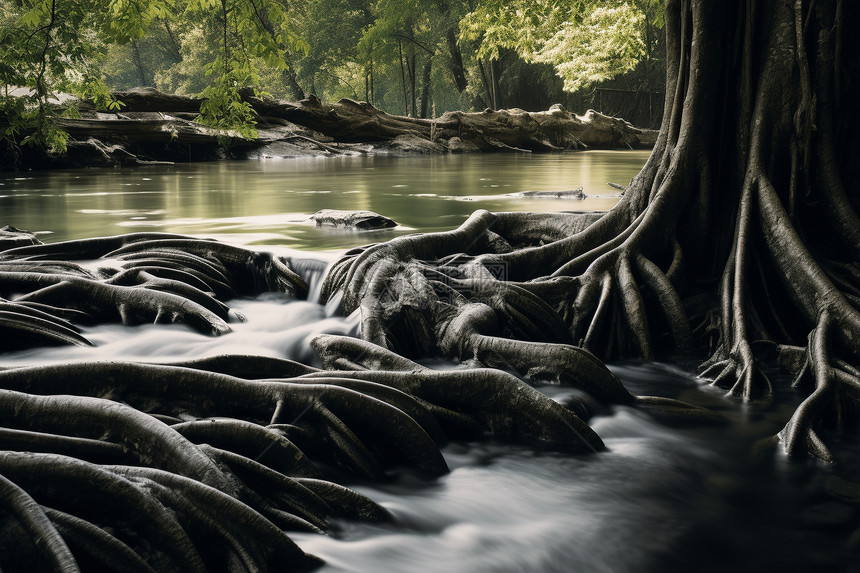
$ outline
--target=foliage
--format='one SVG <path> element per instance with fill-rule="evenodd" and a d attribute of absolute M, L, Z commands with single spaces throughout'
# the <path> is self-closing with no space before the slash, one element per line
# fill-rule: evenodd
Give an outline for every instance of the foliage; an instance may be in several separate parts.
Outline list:
<path fill-rule="evenodd" d="M 192 95 L 201 93 L 211 81 L 205 74 L 205 67 L 211 56 L 211 49 L 206 40 L 206 35 L 202 26 L 196 25 L 177 30 L 176 35 L 178 41 L 179 59 L 170 65 L 154 73 L 153 80 L 157 88 L 167 93 L 174 93 L 182 95 Z"/>
<path fill-rule="evenodd" d="M 241 86 L 255 83 L 253 72 L 249 62 L 234 61 L 232 65 L 224 63 L 218 58 L 206 67 L 206 75 L 216 75 L 216 81 L 205 88 L 201 94 L 204 98 L 197 121 L 202 124 L 219 130 L 224 134 L 225 142 L 235 136 L 246 139 L 251 139 L 257 137 L 255 114 L 250 104 L 242 99 L 240 91 Z M 229 68 L 225 73 L 215 73 L 223 67 Z"/>
<path fill-rule="evenodd" d="M 599 6 L 587 14 L 581 23 L 564 22 L 561 27 L 533 56 L 534 61 L 553 64 L 559 76 L 563 78 L 565 89 L 572 92 L 609 79 L 619 74 L 632 70 L 645 53 L 645 45 L 639 29 L 645 16 L 629 4 L 623 3 L 615 7 Z"/>
<path fill-rule="evenodd" d="M 514 50 L 524 61 L 552 64 L 564 82 L 564 89 L 572 92 L 598 83 L 633 69 L 646 53 L 643 31 L 646 19 L 643 9 L 653 12 L 656 1 L 641 2 L 580 0 L 575 2 L 528 0 L 505 2 L 498 0 L 485 0 L 464 18 L 461 24 L 461 39 L 478 43 L 477 56 L 498 61 L 503 50 Z M 651 19 L 646 22 L 653 25 L 656 21 Z"/>
<path fill-rule="evenodd" d="M 204 99 L 198 120 L 201 124 L 223 131 L 226 137 L 256 138 L 254 113 L 250 105 L 242 99 L 240 91 L 247 87 L 256 88 L 259 84 L 258 61 L 271 69 L 282 71 L 287 69 L 287 53 L 297 50 L 307 51 L 307 45 L 289 30 L 286 12 L 276 0 L 195 0 L 189 2 L 185 12 L 186 17 L 203 23 L 204 36 L 219 46 L 218 55 L 203 66 L 206 75 L 214 79 L 200 93 Z"/>
<path fill-rule="evenodd" d="M 67 99 L 66 94 L 92 100 L 100 108 L 117 109 L 120 104 L 111 95 L 101 76 L 99 62 L 104 55 L 106 42 L 123 42 L 141 36 L 148 23 L 163 12 L 164 6 L 160 0 L 142 4 L 127 0 L 23 0 L 15 5 L 4 1 L 3 26 L 0 30 L 0 79 L 6 87 L 21 88 L 19 100 L 11 101 L 5 96 L 2 107 L 5 122 L 3 138 L 14 147 L 25 144 L 41 146 L 53 153 L 64 151 L 68 136 L 57 124 L 57 119 L 74 113 L 74 107 L 61 104 Z"/>
<path fill-rule="evenodd" d="M 204 71 L 212 80 L 204 82 L 195 81 L 191 73 L 186 79 L 191 86 L 199 87 L 206 102 L 201 110 L 200 123 L 244 137 L 255 136 L 250 108 L 239 97 L 240 88 L 257 84 L 259 64 L 278 71 L 286 69 L 286 54 L 295 51 L 307 52 L 307 45 L 290 32 L 284 5 L 277 0 L 193 0 L 189 2 L 120 0 L 23 0 L 16 4 L 3 0 L 0 15 L 3 25 L 0 33 L 0 80 L 16 97 L 4 97 L 0 105 L 4 120 L 3 137 L 13 148 L 23 145 L 36 145 L 53 154 L 65 150 L 68 134 L 59 127 L 58 119 L 76 114 L 76 107 L 68 104 L 67 94 L 93 101 L 97 108 L 118 109 L 121 104 L 113 96 L 104 80 L 102 66 L 110 46 L 120 46 L 120 50 L 139 50 L 138 41 L 160 28 L 169 34 L 168 21 L 180 21 L 185 47 L 198 39 L 196 52 L 175 49 L 165 52 L 165 60 L 193 53 L 207 59 L 196 62 L 181 61 L 186 70 L 192 67 Z M 212 44 L 219 46 L 214 59 L 210 56 Z"/>
<path fill-rule="evenodd" d="M 108 47 L 107 53 L 102 65 L 102 71 L 106 82 L 114 89 L 125 90 L 140 86 L 158 86 L 157 77 L 170 71 L 172 67 L 187 59 L 189 69 L 195 59 L 182 54 L 183 46 L 180 35 L 186 32 L 181 22 L 159 18 L 152 22 L 142 37 L 123 44 L 115 44 Z M 171 88 L 166 91 L 185 94 L 199 93 L 206 84 L 202 81 L 197 89 L 183 91 Z M 208 50 L 206 45 L 202 44 L 202 34 L 196 43 L 197 49 L 202 53 Z M 199 76 L 204 77 L 201 70 Z"/>
<path fill-rule="evenodd" d="M 0 0 L 0 80 L 19 97 L 0 99 L 3 137 L 12 149 L 27 144 L 40 146 L 52 153 L 62 152 L 68 137 L 59 120 L 77 112 L 64 93 L 94 101 L 99 108 L 116 109 L 122 104 L 111 97 L 111 90 L 150 84 L 165 92 L 202 96 L 205 100 L 199 121 L 232 137 L 254 137 L 255 117 L 241 96 L 245 88 L 282 97 L 303 97 L 307 91 L 329 100 L 344 97 L 364 99 L 392 112 L 428 116 L 435 110 L 514 106 L 536 108 L 565 99 L 561 91 L 583 89 L 654 59 L 662 25 L 662 0 L 522 0 L 434 1 L 418 3 L 411 0 L 131 0 Z M 656 67 L 644 64 L 653 76 Z M 546 72 L 553 69 L 562 81 Z"/>
<path fill-rule="evenodd" d="M 556 0 L 545 2 L 538 0 L 517 0 L 510 2 L 499 0 L 484 0 L 479 2 L 475 9 L 464 17 L 460 26 L 462 39 L 468 41 L 478 41 L 476 56 L 495 60 L 499 58 L 501 49 L 511 49 L 526 57 L 537 52 L 542 43 L 565 23 L 569 20 L 574 22 L 579 20 L 588 3 L 584 1 L 567 2 Z"/>

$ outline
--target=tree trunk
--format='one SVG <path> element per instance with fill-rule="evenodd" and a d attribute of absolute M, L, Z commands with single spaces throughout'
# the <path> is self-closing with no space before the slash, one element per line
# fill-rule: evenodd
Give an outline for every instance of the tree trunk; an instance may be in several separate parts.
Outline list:
<path fill-rule="evenodd" d="M 503 101 L 502 101 L 498 75 L 498 60 L 489 59 L 490 78 L 490 82 L 492 93 L 493 109 L 499 109 L 505 106 Z"/>
<path fill-rule="evenodd" d="M 282 77 L 290 91 L 290 97 L 297 101 L 305 99 L 306 95 L 304 91 L 299 84 L 297 78 L 294 66 L 288 61 L 288 68 L 282 72 Z"/>
<path fill-rule="evenodd" d="M 424 118 L 428 118 L 430 115 L 430 104 L 431 74 L 432 59 L 428 57 L 423 67 L 421 97 L 420 109 L 420 113 L 419 117 Z"/>
<path fill-rule="evenodd" d="M 409 88 L 410 98 L 409 98 L 411 113 L 411 117 L 419 117 L 417 110 L 417 102 L 416 77 L 417 73 L 416 66 L 417 56 L 414 52 L 406 58 L 409 81 Z"/>
<path fill-rule="evenodd" d="M 48 157 L 35 148 L 22 148 L 21 166 L 66 167 L 133 165 L 165 161 L 216 160 L 226 157 L 237 158 L 259 157 L 263 154 L 316 155 L 367 153 L 376 151 L 451 152 L 496 150 L 555 151 L 566 149 L 644 149 L 653 147 L 658 132 L 636 128 L 622 119 L 607 117 L 593 111 L 579 117 L 556 105 L 544 112 L 525 112 L 521 110 L 486 111 L 479 113 L 448 112 L 433 120 L 387 114 L 367 103 L 345 99 L 335 103 L 324 103 L 312 96 L 298 102 L 255 97 L 249 89 L 241 93 L 257 114 L 257 138 L 244 140 L 231 133 L 209 128 L 196 122 L 201 100 L 185 96 L 166 95 L 148 87 L 113 94 L 124 104 L 122 111 L 112 114 L 84 110 L 84 118 L 59 120 L 58 125 L 71 136 L 65 155 Z"/>
<path fill-rule="evenodd" d="M 398 50 L 400 63 L 401 73 L 401 80 L 402 88 L 404 99 L 404 115 L 409 117 L 409 101 L 407 89 L 406 76 L 406 66 L 404 62 L 404 58 L 402 48 L 402 42 L 398 39 Z"/>
<path fill-rule="evenodd" d="M 457 41 L 457 29 L 453 27 L 446 30 L 446 43 L 451 59 L 451 70 L 458 92 L 461 93 L 466 89 L 467 83 L 467 79 L 465 74 L 465 70 L 459 45 Z"/>
<path fill-rule="evenodd" d="M 491 79 L 488 75 L 482 59 L 478 59 L 477 61 L 485 93 L 487 94 L 486 103 L 487 101 L 487 107 L 491 109 L 497 109 L 494 97 L 494 93 L 492 85 Z"/>
<path fill-rule="evenodd" d="M 132 40 L 131 44 L 132 50 L 133 61 L 138 74 L 139 86 L 149 86 L 151 83 L 149 76 L 142 61 L 138 43 L 136 40 Z"/>
<path fill-rule="evenodd" d="M 822 436 L 853 421 L 860 398 L 860 231 L 857 144 L 859 60 L 857 35 L 846 33 L 846 22 L 858 21 L 858 4 L 838 0 L 722 3 L 699 0 L 667 1 L 667 85 L 663 124 L 651 157 L 612 211 L 585 227 L 572 215 L 477 214 L 455 232 L 394 240 L 345 257 L 328 275 L 323 294 L 343 290 L 344 312 L 362 308 L 362 337 L 413 354 L 440 352 L 453 357 L 512 368 L 528 376 L 586 384 L 577 373 L 591 359 L 567 349 L 573 343 L 604 359 L 634 357 L 647 359 L 692 351 L 704 359 L 703 375 L 733 396 L 762 405 L 770 403 L 774 391 L 762 368 L 766 348 L 776 352 L 809 396 L 775 439 L 791 455 L 812 454 L 826 461 L 834 458 Z M 431 332 L 431 342 L 411 347 L 397 336 L 409 330 Z"/>

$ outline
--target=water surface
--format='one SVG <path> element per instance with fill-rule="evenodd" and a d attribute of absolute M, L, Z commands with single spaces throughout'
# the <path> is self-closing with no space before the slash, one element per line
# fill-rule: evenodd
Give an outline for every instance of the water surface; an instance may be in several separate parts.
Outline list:
<path fill-rule="evenodd" d="M 44 234 L 43 240 L 52 241 L 140 231 L 155 231 L 215 235 L 245 235 L 238 240 L 308 249 L 341 249 L 410 232 L 443 230 L 455 227 L 477 208 L 498 211 L 608 210 L 618 201 L 618 192 L 606 183 L 628 184 L 647 159 L 647 151 L 592 151 L 549 155 L 509 154 L 478 154 L 401 158 L 385 157 L 305 158 L 278 160 L 184 164 L 116 169 L 85 169 L 0 175 L 0 223 Z M 320 209 L 372 210 L 393 219 L 402 227 L 377 233 L 351 233 L 317 229 L 309 217 Z M 517 193 L 532 191 L 561 191 L 582 188 L 587 197 L 583 200 L 516 197 Z"/>
<path fill-rule="evenodd" d="M 449 444 L 443 451 L 452 473 L 430 482 L 401 471 L 385 483 L 349 483 L 393 512 L 396 523 L 383 526 L 341 522 L 333 535 L 294 535 L 301 547 L 326 559 L 323 573 L 416 572 L 543 572 L 858 571 L 854 565 L 860 534 L 856 534 L 859 501 L 844 492 L 839 471 L 771 456 L 762 464 L 752 454 L 755 442 L 780 430 L 797 402 L 791 392 L 780 394 L 777 407 L 765 413 L 745 409 L 695 378 L 694 365 L 618 364 L 612 368 L 633 393 L 675 397 L 713 408 L 727 417 L 727 425 L 676 427 L 632 407 L 613 407 L 590 422 L 606 443 L 609 451 L 593 456 L 560 456 L 494 443 Z M 343 249 L 409 232 L 450 229 L 476 210 L 605 210 L 618 200 L 608 182 L 627 184 L 648 157 L 646 152 L 589 152 L 540 156 L 496 155 L 409 158 L 353 158 L 212 163 L 125 169 L 93 169 L 0 176 L 0 222 L 38 232 L 45 242 L 137 231 L 167 231 L 209 236 L 295 256 L 330 261 Z M 199 335 L 182 325 L 100 326 L 83 328 L 95 348 L 55 348 L 0 354 L 0 366 L 70 360 L 119 359 L 170 361 L 237 351 L 317 362 L 307 343 L 320 332 L 356 335 L 356 317 L 341 317 L 319 304 L 267 295 L 229 303 L 249 320 L 231 323 L 234 332 L 216 339 Z M 401 223 L 401 229 L 364 233 L 318 229 L 307 217 L 322 208 L 374 210 Z M 557 191 L 581 187 L 589 197 L 584 200 L 528 199 L 511 195 L 525 191 Z M 543 391 L 562 402 L 567 390 L 550 386 Z M 857 454 L 844 457 L 844 467 L 857 467 Z M 843 439 L 841 451 L 860 451 Z"/>

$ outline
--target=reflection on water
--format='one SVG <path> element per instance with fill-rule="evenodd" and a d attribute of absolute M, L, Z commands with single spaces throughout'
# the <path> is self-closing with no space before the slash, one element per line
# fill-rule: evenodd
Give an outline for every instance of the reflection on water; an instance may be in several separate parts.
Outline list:
<path fill-rule="evenodd" d="M 747 411 L 700 384 L 689 370 L 657 364 L 615 365 L 614 370 L 631 392 L 679 398 L 718 410 L 731 422 L 724 426 L 669 428 L 642 411 L 619 406 L 590 421 L 609 449 L 596 456 L 554 456 L 496 444 L 449 444 L 444 452 L 452 473 L 429 483 L 406 473 L 386 483 L 348 483 L 390 509 L 397 522 L 384 526 L 342 522 L 334 535 L 294 535 L 302 548 L 327 560 L 322 573 L 408 572 L 588 572 L 857 571 L 845 546 L 857 524 L 860 493 L 853 500 L 834 472 L 802 464 L 753 464 L 750 446 L 781 428 L 795 403 L 791 395 L 778 397 L 783 406 L 765 413 Z M 46 232 L 46 241 L 150 230 L 216 235 L 236 243 L 265 243 L 282 255 L 332 261 L 336 252 L 321 252 L 383 239 L 405 230 L 368 234 L 317 230 L 305 218 L 321 208 L 370 209 L 392 217 L 413 231 L 454 227 L 478 207 L 494 210 L 606 209 L 615 202 L 605 182 L 627 183 L 646 159 L 646 153 L 590 153 L 528 157 L 512 155 L 401 159 L 375 158 L 229 163 L 117 170 L 83 170 L 0 178 L 0 223 Z M 248 320 L 231 322 L 234 332 L 218 338 L 203 337 L 182 325 L 102 326 L 83 328 L 95 348 L 55 348 L 0 354 L 0 366 L 68 360 L 125 359 L 170 361 L 238 351 L 315 362 L 307 341 L 318 333 L 356 334 L 355 319 L 338 317 L 318 304 L 269 296 L 229 303 Z M 579 188 L 592 196 L 580 202 L 506 197 L 520 191 Z M 860 448 L 842 444 L 846 465 L 859 466 Z M 316 268 L 313 282 L 318 282 L 320 265 L 296 264 L 301 273 Z M 565 401 L 565 389 L 545 388 L 554 399 Z M 860 548 L 860 534 L 854 534 L 854 549 Z"/>
<path fill-rule="evenodd" d="M 440 230 L 455 227 L 476 209 L 503 211 L 606 210 L 616 203 L 619 194 L 606 183 L 628 184 L 647 159 L 647 151 L 594 151 L 590 152 L 532 156 L 512 154 L 441 156 L 406 158 L 372 157 L 226 162 L 143 167 L 124 169 L 91 169 L 8 175 L 0 180 L 0 223 L 52 235 L 43 239 L 52 241 L 137 231 L 164 231 L 214 236 L 241 233 L 244 241 L 314 249 L 343 248 L 377 241 L 407 232 Z M 402 228 L 375 233 L 357 233 L 318 230 L 308 217 L 323 208 L 372 210 L 396 220 Z M 557 191 L 582 187 L 588 198 L 581 200 L 512 197 L 508 195 L 525 191 Z"/>

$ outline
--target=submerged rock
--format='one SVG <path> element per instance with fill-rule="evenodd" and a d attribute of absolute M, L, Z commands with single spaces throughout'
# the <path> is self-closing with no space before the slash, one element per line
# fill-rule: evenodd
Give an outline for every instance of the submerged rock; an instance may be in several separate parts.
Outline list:
<path fill-rule="evenodd" d="M 0 227 L 0 251 L 22 246 L 42 244 L 34 234 L 28 231 L 22 230 L 9 225 Z"/>
<path fill-rule="evenodd" d="M 581 187 L 576 189 L 570 190 L 544 191 L 526 191 L 518 193 L 509 194 L 509 196 L 539 198 L 573 199 L 585 199 L 587 196 Z"/>
<path fill-rule="evenodd" d="M 371 211 L 361 210 L 357 211 L 328 209 L 322 209 L 310 217 L 319 226 L 327 226 L 365 230 L 381 229 L 394 227 L 398 224 L 391 219 Z"/>

